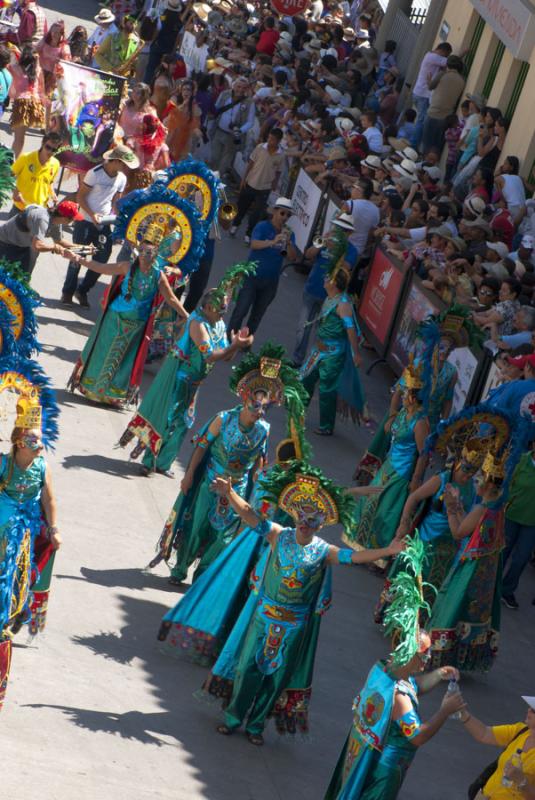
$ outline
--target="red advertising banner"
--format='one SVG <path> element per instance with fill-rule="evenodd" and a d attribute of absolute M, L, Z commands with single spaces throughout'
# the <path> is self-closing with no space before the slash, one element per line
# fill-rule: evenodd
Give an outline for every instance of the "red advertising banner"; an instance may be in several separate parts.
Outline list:
<path fill-rule="evenodd" d="M 381 249 L 377 247 L 370 269 L 358 309 L 359 320 L 367 336 L 380 355 L 384 353 L 403 289 L 404 284 L 405 272 L 403 265 L 390 257 Z"/>
<path fill-rule="evenodd" d="M 292 16 L 302 14 L 308 6 L 310 0 L 271 0 L 272 8 L 281 15 L 286 16 Z"/>

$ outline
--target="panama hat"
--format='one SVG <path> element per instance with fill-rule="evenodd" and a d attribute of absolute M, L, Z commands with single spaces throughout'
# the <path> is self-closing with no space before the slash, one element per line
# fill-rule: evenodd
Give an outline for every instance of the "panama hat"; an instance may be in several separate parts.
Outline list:
<path fill-rule="evenodd" d="M 354 231 L 355 228 L 352 216 L 346 213 L 342 213 L 339 217 L 333 219 L 331 224 L 341 228 L 345 230 Z"/>
<path fill-rule="evenodd" d="M 95 22 L 100 25 L 105 24 L 110 24 L 114 22 L 116 18 L 114 14 L 108 8 L 102 8 L 97 15 L 93 18 Z"/>

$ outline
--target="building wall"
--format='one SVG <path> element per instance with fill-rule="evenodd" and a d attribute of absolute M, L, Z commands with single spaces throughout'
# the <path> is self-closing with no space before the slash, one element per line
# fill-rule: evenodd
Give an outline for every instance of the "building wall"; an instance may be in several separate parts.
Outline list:
<path fill-rule="evenodd" d="M 515 155 L 521 160 L 521 174 L 527 179 L 535 162 L 535 125 L 532 107 L 535 96 L 535 46 L 529 60 L 530 67 L 514 114 L 506 140 L 502 160 L 509 154 Z M 447 39 L 452 45 L 455 53 L 462 54 L 469 47 L 475 27 L 479 17 L 469 0 L 448 0 L 442 19 L 449 24 L 450 30 Z M 489 25 L 485 24 L 466 83 L 466 92 L 482 92 L 494 57 L 499 40 Z M 506 48 L 504 52 L 488 99 L 489 105 L 500 108 L 505 114 L 516 80 L 523 63 L 513 57 L 512 53 Z M 440 42 L 437 31 L 436 45 Z"/>

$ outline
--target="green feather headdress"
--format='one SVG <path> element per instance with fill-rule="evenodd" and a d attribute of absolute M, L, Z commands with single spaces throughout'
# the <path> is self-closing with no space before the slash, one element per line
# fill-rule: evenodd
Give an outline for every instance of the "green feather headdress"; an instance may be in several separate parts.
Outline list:
<path fill-rule="evenodd" d="M 13 151 L 3 146 L 0 146 L 0 208 L 12 198 L 13 191 L 15 187 L 15 177 L 12 171 L 12 166 L 14 159 Z"/>
<path fill-rule="evenodd" d="M 420 632 L 420 613 L 424 610 L 428 615 L 432 612 L 429 605 L 423 598 L 422 569 L 426 555 L 423 543 L 417 530 L 414 535 L 409 545 L 398 557 L 403 567 L 393 579 L 389 591 L 391 602 L 384 615 L 384 633 L 398 643 L 390 657 L 394 666 L 403 666 L 418 652 Z"/>
<path fill-rule="evenodd" d="M 260 480 L 266 497 L 270 502 L 277 503 L 284 490 L 291 484 L 295 482 L 296 478 L 300 475 L 315 479 L 319 482 L 319 486 L 329 495 L 337 509 L 339 523 L 346 529 L 350 527 L 356 508 L 356 504 L 352 496 L 324 475 L 321 469 L 312 466 L 303 460 L 296 460 L 291 462 L 287 462 L 286 469 L 276 465 Z"/>
<path fill-rule="evenodd" d="M 247 277 L 252 276 L 256 273 L 257 266 L 257 262 L 240 262 L 227 269 L 222 279 L 212 294 L 212 301 L 214 305 L 218 305 L 222 304 L 226 297 L 231 293 L 230 299 L 235 299 L 237 292 Z"/>
<path fill-rule="evenodd" d="M 283 402 L 288 416 L 289 435 L 292 439 L 297 433 L 300 443 L 304 442 L 304 421 L 306 404 L 308 397 L 300 378 L 299 373 L 285 356 L 285 351 L 284 347 L 268 340 L 261 348 L 258 353 L 249 353 L 242 359 L 240 363 L 232 368 L 229 385 L 232 392 L 239 393 L 241 388 L 248 383 L 248 375 L 252 389 L 257 384 L 265 384 L 267 390 L 271 392 L 271 387 L 279 393 L 278 402 Z M 273 366 L 273 372 L 268 376 L 262 378 L 261 371 L 263 365 Z M 306 445 L 301 448 L 301 454 L 305 455 Z M 258 385 L 259 390 L 264 386 Z"/>
<path fill-rule="evenodd" d="M 481 347 L 485 339 L 485 332 L 476 325 L 473 321 L 470 309 L 465 306 L 455 303 L 438 315 L 431 318 L 438 324 L 442 336 L 453 340 L 455 347 L 461 347 L 465 346 L 474 347 Z"/>
<path fill-rule="evenodd" d="M 348 234 L 341 228 L 337 226 L 334 226 L 330 234 L 333 242 L 332 247 L 329 248 L 329 258 L 325 270 L 330 279 L 334 277 L 340 267 L 340 262 L 344 261 L 347 249 Z"/>

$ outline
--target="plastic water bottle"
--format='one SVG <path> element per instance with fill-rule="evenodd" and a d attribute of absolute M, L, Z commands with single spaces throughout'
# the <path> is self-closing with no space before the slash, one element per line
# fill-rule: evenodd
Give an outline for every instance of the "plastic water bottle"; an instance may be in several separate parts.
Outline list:
<path fill-rule="evenodd" d="M 512 766 L 518 769 L 522 769 L 522 763 L 521 759 L 522 749 L 517 749 L 511 758 L 510 762 Z M 512 779 L 505 776 L 504 774 L 501 782 L 503 787 L 512 788 L 515 784 Z"/>
<path fill-rule="evenodd" d="M 458 683 L 456 679 L 451 679 L 448 684 L 447 695 L 450 695 L 458 692 L 459 690 Z M 461 712 L 457 711 L 450 716 L 454 719 L 461 719 Z"/>

